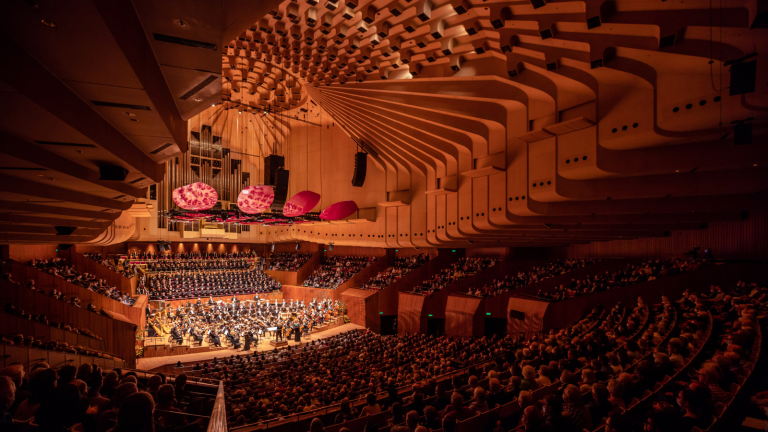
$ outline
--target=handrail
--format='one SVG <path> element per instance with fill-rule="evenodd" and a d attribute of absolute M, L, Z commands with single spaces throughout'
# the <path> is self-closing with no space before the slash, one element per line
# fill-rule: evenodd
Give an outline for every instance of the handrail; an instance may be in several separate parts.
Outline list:
<path fill-rule="evenodd" d="M 214 407 L 210 417 L 210 421 L 208 425 L 207 432 L 227 432 L 227 423 L 224 392 L 223 381 L 219 381 L 218 391 L 216 397 Z"/>

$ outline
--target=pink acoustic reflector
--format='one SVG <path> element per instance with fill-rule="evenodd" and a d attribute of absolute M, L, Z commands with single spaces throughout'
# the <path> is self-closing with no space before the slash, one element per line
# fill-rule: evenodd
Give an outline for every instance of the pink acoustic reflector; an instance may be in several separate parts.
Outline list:
<path fill-rule="evenodd" d="M 317 205 L 320 200 L 320 194 L 307 190 L 298 193 L 288 200 L 284 206 L 283 211 L 283 215 L 287 217 L 296 217 L 305 214 Z"/>
<path fill-rule="evenodd" d="M 248 186 L 242 190 L 238 197 L 237 203 L 239 208 L 244 212 L 250 214 L 262 213 L 270 208 L 274 200 L 274 192 L 271 186 L 265 185 L 260 185 L 256 186 Z"/>
<path fill-rule="evenodd" d="M 345 218 L 355 213 L 359 209 L 355 202 L 350 200 L 351 201 L 343 201 L 335 203 L 325 209 L 320 213 L 319 218 L 325 220 L 337 220 Z"/>
<path fill-rule="evenodd" d="M 180 208 L 188 210 L 207 210 L 213 207 L 216 203 L 218 199 L 218 194 L 212 187 L 204 183 L 198 182 L 183 186 L 173 190 L 172 199 Z"/>

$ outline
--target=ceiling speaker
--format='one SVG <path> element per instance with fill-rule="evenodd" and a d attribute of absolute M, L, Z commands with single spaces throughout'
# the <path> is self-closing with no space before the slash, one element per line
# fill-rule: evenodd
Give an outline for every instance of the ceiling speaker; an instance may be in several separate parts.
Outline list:
<path fill-rule="evenodd" d="M 752 123 L 739 123 L 734 126 L 734 144 L 739 145 L 752 144 Z"/>
<path fill-rule="evenodd" d="M 353 177 L 352 182 L 352 187 L 362 187 L 365 181 L 367 169 L 367 153 L 363 152 L 358 152 L 355 156 L 355 168 Z"/>
<path fill-rule="evenodd" d="M 57 234 L 55 235 L 70 235 L 75 231 L 76 227 L 68 226 L 55 226 L 55 229 Z"/>
<path fill-rule="evenodd" d="M 289 179 L 289 170 L 279 169 L 276 174 L 276 179 L 274 191 L 274 200 L 272 206 L 273 209 L 278 210 L 282 210 L 287 198 Z"/>
<path fill-rule="evenodd" d="M 748 62 L 742 62 L 733 64 L 730 69 L 730 83 L 729 96 L 737 95 L 755 92 L 756 72 L 756 61 L 752 61 Z"/>
<path fill-rule="evenodd" d="M 114 181 L 125 181 L 128 173 L 128 170 L 121 166 L 116 166 L 107 165 L 103 166 L 99 166 L 100 176 L 99 180 Z"/>

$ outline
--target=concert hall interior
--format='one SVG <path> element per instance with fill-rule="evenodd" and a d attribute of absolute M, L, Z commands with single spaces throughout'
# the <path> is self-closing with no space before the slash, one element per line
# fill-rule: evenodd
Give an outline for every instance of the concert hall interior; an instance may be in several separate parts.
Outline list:
<path fill-rule="evenodd" d="M 0 431 L 43 432 L 322 432 L 684 432 L 768 430 L 768 356 L 761 351 L 768 308 L 768 57 L 768 1 L 748 0 L 7 0 L 0 2 L 0 410 Z"/>

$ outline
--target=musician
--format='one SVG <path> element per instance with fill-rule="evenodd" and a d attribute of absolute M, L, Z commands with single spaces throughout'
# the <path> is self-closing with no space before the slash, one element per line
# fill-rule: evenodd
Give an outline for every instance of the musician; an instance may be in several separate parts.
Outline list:
<path fill-rule="evenodd" d="M 252 338 L 251 332 L 245 332 L 244 335 L 245 345 L 243 349 L 243 351 L 249 351 L 251 350 L 251 346 Z"/>
<path fill-rule="evenodd" d="M 212 296 L 209 296 L 208 304 L 209 306 L 213 306 L 215 303 Z"/>
<path fill-rule="evenodd" d="M 233 346 L 236 350 L 241 348 L 241 346 L 240 339 L 236 332 L 230 332 L 227 336 L 228 339 Z"/>
<path fill-rule="evenodd" d="M 294 341 L 297 342 L 301 342 L 301 333 L 300 324 L 298 320 L 294 320 L 293 325 Z"/>
<path fill-rule="evenodd" d="M 183 337 L 178 327 L 174 326 L 172 329 L 171 334 L 171 340 L 176 341 L 180 346 L 183 342 Z"/>
<path fill-rule="evenodd" d="M 219 337 L 216 333 L 216 328 L 208 330 L 209 339 L 209 343 L 217 347 L 222 347 L 221 342 Z"/>
<path fill-rule="evenodd" d="M 204 339 L 202 335 L 198 333 L 196 327 L 192 327 L 190 334 L 193 338 L 194 341 L 199 343 L 200 347 L 201 346 Z"/>
<path fill-rule="evenodd" d="M 283 325 L 282 320 L 279 320 L 276 325 L 277 329 L 275 333 L 276 333 L 276 342 L 279 342 L 283 340 Z"/>

